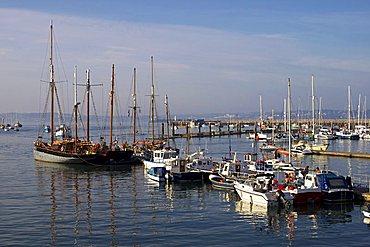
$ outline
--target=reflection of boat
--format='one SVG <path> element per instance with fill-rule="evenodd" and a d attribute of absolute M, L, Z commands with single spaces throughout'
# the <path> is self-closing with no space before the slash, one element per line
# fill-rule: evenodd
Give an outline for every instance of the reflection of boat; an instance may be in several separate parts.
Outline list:
<path fill-rule="evenodd" d="M 242 200 L 235 202 L 235 211 L 243 215 L 277 215 L 278 212 L 276 207 L 265 207 L 258 205 L 249 203 Z"/>
<path fill-rule="evenodd" d="M 223 189 L 234 190 L 234 180 L 230 179 L 228 179 L 219 175 L 214 174 L 210 174 L 209 177 L 210 182 L 211 180 L 212 186 L 214 186 L 216 188 Z"/>

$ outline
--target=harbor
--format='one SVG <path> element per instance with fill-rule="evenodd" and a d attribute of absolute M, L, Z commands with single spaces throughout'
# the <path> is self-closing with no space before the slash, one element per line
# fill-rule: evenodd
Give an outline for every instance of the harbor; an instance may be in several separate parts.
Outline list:
<path fill-rule="evenodd" d="M 70 241 L 76 241 L 84 245 L 109 241 L 113 243 L 132 245 L 139 244 L 150 245 L 151 239 L 148 235 L 156 234 L 159 239 L 157 243 L 165 245 L 176 245 L 178 241 L 192 245 L 199 245 L 207 240 L 210 244 L 219 245 L 225 232 L 231 238 L 263 238 L 264 243 L 273 245 L 277 240 L 283 245 L 309 244 L 313 241 L 318 243 L 322 238 L 339 239 L 350 246 L 352 242 L 346 233 L 338 237 L 337 232 L 343 225 L 358 230 L 351 231 L 351 236 L 367 238 L 368 230 L 361 212 L 363 204 L 354 203 L 295 206 L 289 210 L 274 208 L 267 210 L 257 206 L 248 204 L 240 200 L 235 192 L 213 188 L 209 182 L 177 183 L 160 183 L 149 180 L 141 164 L 129 166 L 122 170 L 108 170 L 97 168 L 76 167 L 33 161 L 32 150 L 28 147 L 33 140 L 36 124 L 31 125 L 29 119 L 23 117 L 25 123 L 22 132 L 1 132 L 0 141 L 8 144 L 0 152 L 2 158 L 0 167 L 7 175 L 2 178 L 2 185 L 8 187 L 17 187 L 18 193 L 2 190 L 1 195 L 4 199 L 1 208 L 3 215 L 2 226 L 14 226 L 12 236 L 16 236 L 17 243 L 42 245 L 46 244 L 57 245 L 64 241 L 62 236 L 69 236 Z M 318 166 L 322 169 L 331 169 L 352 177 L 354 182 L 369 177 L 368 162 L 362 159 L 314 155 L 301 157 L 301 166 L 308 164 L 312 170 Z M 253 141 L 244 136 L 233 135 L 214 138 L 193 138 L 189 149 L 194 150 L 206 147 L 210 157 L 229 156 L 228 150 L 231 142 L 231 149 L 242 154 L 254 151 Z M 367 150 L 368 144 L 366 140 L 352 141 L 334 140 L 330 147 L 335 150 L 351 150 L 361 152 Z M 207 225 L 201 232 L 216 236 L 211 242 L 204 234 L 198 235 L 199 230 L 179 236 L 175 233 L 179 227 L 185 231 L 193 230 L 194 225 Z M 35 234 L 37 238 L 21 235 L 27 225 L 33 225 L 26 231 Z M 317 240 L 307 238 L 308 228 L 311 234 L 316 236 Z M 12 241 L 15 237 L 3 236 L 4 241 Z M 163 226 L 168 230 L 162 232 Z M 181 149 L 181 144 L 178 139 L 178 144 Z M 239 232 L 234 229 L 244 229 Z"/>
<path fill-rule="evenodd" d="M 1 246 L 281 246 L 368 246 L 370 226 L 370 128 L 367 94 L 370 90 L 369 43 L 370 3 L 359 0 L 356 4 L 338 1 L 194 1 L 73 1 L 56 2 L 3 0 L 0 4 L 1 35 L 0 42 L 0 72 L 2 89 L 0 95 L 0 230 Z"/>

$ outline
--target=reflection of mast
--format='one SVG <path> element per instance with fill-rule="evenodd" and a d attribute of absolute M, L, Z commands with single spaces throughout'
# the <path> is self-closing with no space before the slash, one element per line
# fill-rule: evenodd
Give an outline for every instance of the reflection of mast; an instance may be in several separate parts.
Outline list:
<path fill-rule="evenodd" d="M 57 213 L 56 196 L 55 179 L 55 175 L 52 171 L 51 178 L 51 191 L 50 195 L 51 203 L 50 222 L 50 228 L 51 242 L 51 246 L 55 246 L 56 244 L 55 245 L 57 235 L 56 226 L 56 222 L 57 216 L 56 211 Z"/>
<path fill-rule="evenodd" d="M 77 240 L 79 236 L 79 220 L 80 216 L 79 207 L 79 200 L 78 196 L 79 190 L 78 175 L 76 172 L 74 179 L 74 190 L 75 188 L 74 198 L 75 216 L 75 224 L 74 228 L 75 238 Z"/>
<path fill-rule="evenodd" d="M 110 226 L 111 230 L 111 234 L 112 238 L 113 246 L 117 246 L 118 245 L 118 241 L 115 239 L 116 233 L 115 216 L 114 200 L 115 196 L 114 191 L 114 180 L 113 175 L 114 174 L 110 173 L 110 187 L 111 197 L 109 201 L 110 208 L 111 212 Z"/>
<path fill-rule="evenodd" d="M 91 192 L 92 188 L 91 183 L 91 178 L 90 173 L 87 173 L 87 209 L 86 216 L 87 214 L 87 219 L 88 231 L 90 235 L 92 232 L 91 217 L 92 213 L 91 208 L 92 210 L 92 201 Z"/>

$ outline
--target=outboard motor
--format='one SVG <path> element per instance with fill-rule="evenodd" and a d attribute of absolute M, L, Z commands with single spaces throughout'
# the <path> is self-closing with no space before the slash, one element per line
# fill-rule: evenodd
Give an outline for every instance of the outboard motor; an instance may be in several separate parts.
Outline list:
<path fill-rule="evenodd" d="M 276 193 L 277 198 L 279 203 L 285 207 L 289 207 L 291 206 L 289 201 L 285 198 L 285 194 L 280 190 L 277 190 Z"/>
<path fill-rule="evenodd" d="M 348 187 L 348 189 L 352 190 L 353 189 L 352 180 L 351 182 L 351 177 L 347 176 L 346 178 L 346 182 Z"/>

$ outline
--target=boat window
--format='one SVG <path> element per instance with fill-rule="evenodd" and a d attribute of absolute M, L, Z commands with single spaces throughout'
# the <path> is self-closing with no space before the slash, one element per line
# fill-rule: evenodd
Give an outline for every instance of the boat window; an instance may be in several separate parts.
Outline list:
<path fill-rule="evenodd" d="M 331 178 L 327 180 L 329 181 L 328 182 L 331 188 L 342 188 L 346 187 L 346 185 L 344 179 L 340 178 Z"/>

